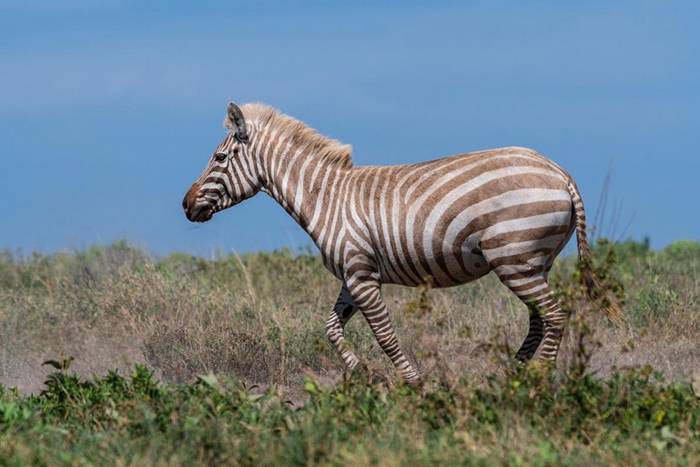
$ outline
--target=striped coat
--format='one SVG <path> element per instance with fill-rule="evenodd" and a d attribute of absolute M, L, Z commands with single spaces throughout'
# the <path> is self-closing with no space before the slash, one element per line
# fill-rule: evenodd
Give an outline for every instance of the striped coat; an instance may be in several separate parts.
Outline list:
<path fill-rule="evenodd" d="M 207 221 L 216 213 L 262 191 L 272 196 L 306 230 L 319 248 L 325 265 L 343 284 L 326 324 L 327 335 L 350 369 L 359 362 L 344 337 L 343 327 L 358 310 L 364 315 L 380 345 L 409 384 L 417 384 L 420 376 L 401 350 L 381 294 L 381 284 L 452 286 L 476 280 L 491 271 L 530 308 L 530 330 L 516 357 L 525 362 L 534 356 L 551 361 L 555 360 L 567 317 L 546 281 L 553 261 L 576 230 L 582 265 L 590 265 L 583 203 L 572 177 L 552 161 L 527 148 L 512 147 L 457 155 L 416 164 L 372 167 L 353 167 L 349 147 L 322 136 L 302 123 L 262 104 L 230 105 L 224 125 L 231 130 L 212 155 L 207 168 L 186 194 L 183 204 L 188 219 L 197 222 Z M 583 271 L 592 295 L 598 285 L 588 266 Z M 607 308 L 612 317 L 620 314 L 613 304 Z"/>

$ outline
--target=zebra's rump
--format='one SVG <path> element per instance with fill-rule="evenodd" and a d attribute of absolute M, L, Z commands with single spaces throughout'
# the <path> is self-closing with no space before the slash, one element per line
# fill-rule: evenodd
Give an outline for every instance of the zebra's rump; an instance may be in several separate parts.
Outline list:
<path fill-rule="evenodd" d="M 521 148 L 506 148 L 497 150 L 452 157 L 417 165 L 393 167 L 380 174 L 386 182 L 369 195 L 369 202 L 374 204 L 368 224 L 373 248 L 383 281 L 411 285 L 429 282 L 438 287 L 462 284 L 476 279 L 494 269 L 526 270 L 551 266 L 553 259 L 568 241 L 573 230 L 572 202 L 568 186 L 571 178 L 555 164 L 533 151 Z"/>

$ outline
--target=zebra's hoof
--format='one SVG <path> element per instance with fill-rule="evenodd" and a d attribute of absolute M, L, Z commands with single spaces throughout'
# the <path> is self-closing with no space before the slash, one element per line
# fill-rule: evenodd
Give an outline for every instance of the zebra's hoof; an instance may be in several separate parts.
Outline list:
<path fill-rule="evenodd" d="M 535 359 L 527 362 L 527 370 L 544 375 L 550 373 L 554 371 L 556 367 L 555 361 L 539 359 Z"/>
<path fill-rule="evenodd" d="M 421 389 L 423 386 L 423 379 L 419 377 L 415 377 L 410 379 L 405 379 L 403 380 L 406 385 L 414 389 Z"/>
<path fill-rule="evenodd" d="M 389 379 L 383 374 L 378 371 L 370 369 L 368 373 L 368 384 L 373 385 L 383 385 L 389 387 L 390 383 Z"/>

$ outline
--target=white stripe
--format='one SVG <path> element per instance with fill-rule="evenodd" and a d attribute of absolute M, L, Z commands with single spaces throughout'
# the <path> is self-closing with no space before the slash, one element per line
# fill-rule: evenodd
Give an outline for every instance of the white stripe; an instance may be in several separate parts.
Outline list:
<path fill-rule="evenodd" d="M 517 265 L 506 265 L 500 266 L 494 269 L 494 272 L 498 275 L 506 275 L 520 273 L 530 273 L 533 269 L 546 263 L 548 259 L 548 255 L 542 255 L 530 259 L 525 263 Z"/>
<path fill-rule="evenodd" d="M 516 287 L 520 286 L 543 279 L 544 278 L 540 276 L 536 276 L 530 278 L 506 280 L 505 283 L 508 287 Z"/>
<path fill-rule="evenodd" d="M 487 240 L 499 235 L 523 230 L 527 230 L 545 227 L 565 226 L 570 225 L 571 219 L 571 211 L 567 210 L 527 217 L 504 221 L 493 225 L 481 231 L 474 233 L 483 241 Z"/>
<path fill-rule="evenodd" d="M 555 248 L 566 236 L 566 234 L 558 234 L 550 236 L 522 242 L 515 242 L 499 247 L 491 249 L 483 249 L 484 255 L 489 261 L 493 261 L 499 258 L 521 254 L 545 248 Z"/>
<path fill-rule="evenodd" d="M 547 288 L 549 284 L 545 283 L 543 283 L 530 288 L 520 291 L 517 292 L 518 295 L 530 295 L 536 292 Z"/>

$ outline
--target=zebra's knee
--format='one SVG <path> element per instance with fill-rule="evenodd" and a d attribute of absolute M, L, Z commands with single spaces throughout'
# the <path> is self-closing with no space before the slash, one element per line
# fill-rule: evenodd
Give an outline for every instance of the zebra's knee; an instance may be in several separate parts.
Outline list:
<path fill-rule="evenodd" d="M 558 308 L 555 310 L 545 314 L 542 316 L 542 320 L 545 333 L 550 332 L 558 333 L 562 333 L 568 319 L 568 317 L 566 313 Z"/>
<path fill-rule="evenodd" d="M 326 323 L 325 334 L 329 341 L 334 344 L 343 337 L 343 327 L 336 313 L 331 313 Z"/>

